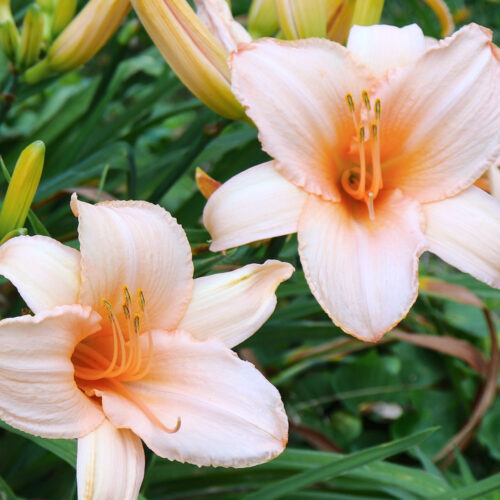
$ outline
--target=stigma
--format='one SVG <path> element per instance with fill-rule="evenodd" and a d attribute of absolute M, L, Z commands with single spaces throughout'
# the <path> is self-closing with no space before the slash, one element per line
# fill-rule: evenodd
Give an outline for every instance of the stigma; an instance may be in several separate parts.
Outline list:
<path fill-rule="evenodd" d="M 377 98 L 373 107 L 368 92 L 364 90 L 361 96 L 361 104 L 359 116 L 356 112 L 355 102 L 351 93 L 346 94 L 346 103 L 350 112 L 356 132 L 356 141 L 359 146 L 359 166 L 354 166 L 347 169 L 342 173 L 340 181 L 344 191 L 354 199 L 365 202 L 371 221 L 375 218 L 374 202 L 383 186 L 380 154 L 380 130 L 381 100 Z"/>

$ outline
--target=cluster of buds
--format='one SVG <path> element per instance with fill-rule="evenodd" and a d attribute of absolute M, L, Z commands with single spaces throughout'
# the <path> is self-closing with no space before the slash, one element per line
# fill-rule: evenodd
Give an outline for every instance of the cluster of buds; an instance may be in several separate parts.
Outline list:
<path fill-rule="evenodd" d="M 2 206 L 0 213 L 0 245 L 9 239 L 15 236 L 26 233 L 24 226 L 30 208 L 41 178 L 44 163 L 45 153 L 45 144 L 41 141 L 36 141 L 23 150 L 16 164 L 11 178 L 5 166 L 2 161 L 2 167 L 4 174 L 10 182 Z"/>
<path fill-rule="evenodd" d="M 35 83 L 53 73 L 65 73 L 85 63 L 96 54 L 112 35 L 130 10 L 130 0 L 90 0 L 75 18 L 78 0 L 38 0 L 29 7 L 20 28 L 15 23 L 10 6 L 10 0 L 0 0 L 0 46 L 12 65 L 13 71 L 23 74 L 23 78 L 26 83 Z"/>

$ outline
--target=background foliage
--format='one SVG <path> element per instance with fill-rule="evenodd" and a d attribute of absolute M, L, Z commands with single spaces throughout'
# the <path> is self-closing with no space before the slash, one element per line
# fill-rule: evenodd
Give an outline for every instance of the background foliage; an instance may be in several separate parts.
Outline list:
<path fill-rule="evenodd" d="M 296 238 L 278 238 L 264 245 L 242 247 L 222 255 L 208 252 L 208 235 L 199 221 L 205 201 L 194 183 L 194 169 L 199 166 L 221 181 L 268 158 L 261 150 L 254 129 L 245 124 L 225 121 L 203 106 L 177 81 L 131 12 L 126 25 L 85 68 L 17 91 L 17 98 L 0 127 L 0 153 L 11 170 L 22 148 L 39 138 L 47 144 L 46 166 L 33 208 L 51 236 L 75 247 L 77 222 L 69 210 L 69 194 L 76 190 L 84 200 L 97 201 L 111 197 L 144 199 L 165 206 L 186 229 L 194 251 L 197 276 L 274 258 L 289 261 L 298 268 L 293 278 L 279 288 L 279 306 L 267 325 L 238 349 L 241 356 L 254 362 L 278 387 L 285 402 L 291 425 L 289 448 L 278 460 L 255 468 L 240 470 L 195 467 L 159 459 L 149 454 L 142 494 L 147 499 L 239 498 L 280 498 L 344 500 L 379 499 L 500 499 L 500 400 L 496 395 L 498 368 L 490 359 L 494 326 L 499 327 L 500 292 L 456 271 L 426 254 L 420 263 L 421 278 L 432 277 L 441 281 L 423 281 L 423 290 L 407 319 L 378 345 L 364 344 L 343 334 L 328 319 L 308 290 L 298 259 Z M 4 498 L 75 498 L 75 442 L 53 441 L 27 436 L 3 425 L 0 434 L 0 497 Z M 439 36 L 439 26 L 431 10 L 420 0 L 386 0 L 383 22 L 399 25 L 417 22 L 429 36 Z M 498 44 L 500 21 L 500 5 L 488 0 L 449 0 L 450 9 L 463 24 L 472 20 L 494 29 Z M 11 285 L 1 279 L 0 311 L 3 317 L 18 316 L 25 306 Z M 431 461 L 470 420 L 476 411 L 476 430 L 458 444 L 463 448 L 435 463 Z M 407 333 L 438 336 L 439 346 L 455 356 L 415 345 L 415 338 Z M 458 346 L 448 336 L 468 342 L 479 357 L 475 365 L 460 359 Z M 248 9 L 249 0 L 232 0 L 234 14 L 244 16 Z M 13 0 L 15 15 L 21 18 L 28 2 Z M 8 74 L 6 62 L 0 58 L 0 82 L 6 83 Z M 2 179 L 0 189 L 5 192 L 6 181 Z M 414 434 L 433 427 L 433 432 Z M 466 293 L 476 294 L 482 304 Z M 447 288 L 442 282 L 460 286 Z"/>

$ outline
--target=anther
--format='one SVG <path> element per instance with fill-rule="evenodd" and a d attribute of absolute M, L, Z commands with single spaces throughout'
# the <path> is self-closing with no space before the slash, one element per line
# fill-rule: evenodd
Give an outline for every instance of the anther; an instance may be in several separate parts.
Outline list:
<path fill-rule="evenodd" d="M 348 106 L 352 113 L 356 112 L 355 111 L 355 107 L 352 95 L 349 92 L 346 96 L 346 101 Z"/>
<path fill-rule="evenodd" d="M 125 284 L 123 287 L 123 292 L 125 299 L 126 302 L 129 307 L 130 307 L 131 303 L 131 296 L 128 288 Z"/>
<path fill-rule="evenodd" d="M 365 140 L 365 127 L 363 126 L 361 126 L 359 130 L 359 139 L 362 144 Z"/>
<path fill-rule="evenodd" d="M 142 290 L 139 290 L 138 293 L 140 303 L 141 307 L 141 310 L 144 311 L 145 307 L 145 300 L 144 295 Z"/>
<path fill-rule="evenodd" d="M 368 93 L 365 89 L 364 91 L 363 89 L 362 96 L 365 106 L 368 111 L 371 110 L 371 105 Z"/>
<path fill-rule="evenodd" d="M 140 332 L 140 319 L 139 315 L 136 314 L 134 318 L 134 329 L 136 334 L 139 334 Z"/>
<path fill-rule="evenodd" d="M 381 102 L 379 98 L 377 98 L 375 102 L 375 115 L 378 122 L 380 120 L 381 110 Z"/>
<path fill-rule="evenodd" d="M 127 321 L 130 320 L 131 315 L 130 314 L 130 310 L 127 304 L 125 302 L 122 306 L 124 314 L 125 317 Z"/>

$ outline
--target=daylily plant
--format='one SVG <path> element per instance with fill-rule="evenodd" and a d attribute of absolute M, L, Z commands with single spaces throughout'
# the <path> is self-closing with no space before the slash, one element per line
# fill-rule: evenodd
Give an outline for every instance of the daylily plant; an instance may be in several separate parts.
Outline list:
<path fill-rule="evenodd" d="M 108 202 L 94 206 L 78 201 L 74 195 L 71 208 L 79 218 L 80 252 L 42 235 L 16 237 L 0 247 L 0 273 L 10 279 L 34 314 L 0 321 L 0 418 L 17 429 L 46 438 L 78 438 L 77 478 L 79 499 L 116 498 L 122 500 L 137 498 L 144 474 L 144 455 L 141 439 L 159 456 L 200 465 L 243 467 L 265 462 L 282 452 L 287 442 L 288 423 L 279 393 L 250 363 L 241 360 L 230 349 L 254 333 L 271 314 L 276 305 L 275 288 L 294 271 L 290 264 L 272 261 L 194 280 L 190 246 L 183 230 L 164 209 L 146 202 Z"/>
<path fill-rule="evenodd" d="M 258 127 L 263 148 L 275 160 L 254 167 L 230 179 L 211 196 L 204 211 L 204 222 L 213 239 L 211 249 L 217 251 L 259 240 L 297 232 L 300 257 L 311 291 L 332 320 L 346 332 L 366 341 L 377 341 L 406 315 L 418 295 L 418 260 L 427 249 L 457 268 L 494 287 L 500 288 L 500 202 L 471 184 L 500 158 L 500 50 L 491 43 L 491 31 L 471 24 L 429 48 L 421 30 L 413 24 L 401 29 L 389 26 L 353 27 L 346 47 L 320 38 L 288 43 L 266 38 L 243 46 L 232 58 L 233 92 L 247 109 L 247 114 Z"/>

